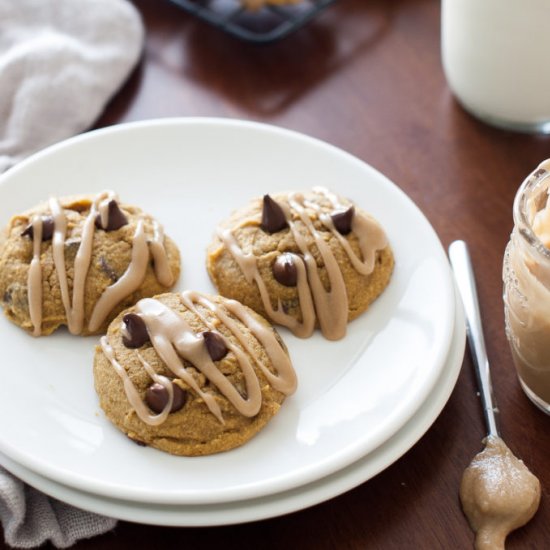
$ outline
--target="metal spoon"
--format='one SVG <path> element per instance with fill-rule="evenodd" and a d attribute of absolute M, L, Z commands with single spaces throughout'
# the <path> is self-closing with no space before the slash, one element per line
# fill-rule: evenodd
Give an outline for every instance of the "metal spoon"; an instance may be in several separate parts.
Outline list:
<path fill-rule="evenodd" d="M 497 417 L 498 411 L 493 393 L 489 365 L 482 326 L 475 280 L 468 249 L 465 241 L 454 241 L 449 248 L 449 255 L 457 286 L 463 302 L 467 324 L 467 335 L 472 354 L 478 385 L 480 390 L 484 416 L 489 436 L 499 436 Z"/>
<path fill-rule="evenodd" d="M 449 255 L 458 289 L 463 301 L 467 325 L 467 334 L 478 382 L 488 434 L 483 441 L 485 449 L 475 456 L 469 467 L 465 470 L 460 487 L 460 496 L 463 509 L 476 535 L 475 547 L 479 550 L 493 550 L 504 549 L 505 540 L 508 533 L 528 522 L 537 511 L 540 500 L 540 482 L 528 469 L 520 459 L 516 458 L 500 437 L 496 416 L 498 412 L 493 394 L 489 365 L 482 328 L 479 306 L 473 270 L 467 246 L 464 241 L 454 241 L 449 248 Z"/>

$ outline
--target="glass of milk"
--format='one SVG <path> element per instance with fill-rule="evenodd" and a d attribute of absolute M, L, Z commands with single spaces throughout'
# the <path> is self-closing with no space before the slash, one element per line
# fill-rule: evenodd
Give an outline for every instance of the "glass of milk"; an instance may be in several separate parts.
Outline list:
<path fill-rule="evenodd" d="M 463 107 L 477 117 L 495 126 L 520 131 L 550 133 L 550 0 L 442 0 L 442 57 L 444 70 L 449 86 Z"/>

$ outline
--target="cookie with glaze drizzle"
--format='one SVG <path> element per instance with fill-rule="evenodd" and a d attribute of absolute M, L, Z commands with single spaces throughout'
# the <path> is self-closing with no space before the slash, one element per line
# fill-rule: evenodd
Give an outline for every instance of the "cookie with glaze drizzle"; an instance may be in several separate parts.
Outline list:
<path fill-rule="evenodd" d="M 296 390 L 296 377 L 286 347 L 272 326 L 252 310 L 235 301 L 190 291 L 170 293 L 142 300 L 118 316 L 112 323 L 97 347 L 94 360 L 94 379 L 101 406 L 108 418 L 133 441 L 177 455 L 196 456 L 226 451 L 243 444 L 260 431 L 278 411 L 284 399 Z"/>
<path fill-rule="evenodd" d="M 121 203 L 114 191 L 106 191 L 93 196 L 51 198 L 45 203 L 11 219 L 5 231 L 5 238 L 0 249 L 0 301 L 7 318 L 36 336 L 48 335 L 64 324 L 72 334 L 92 334 L 104 332 L 112 319 L 122 310 L 141 298 L 170 290 L 178 279 L 180 268 L 179 251 L 171 239 L 165 235 L 159 222 L 136 207 Z"/>
<path fill-rule="evenodd" d="M 393 254 L 385 233 L 379 223 L 348 200 L 340 197 L 326 189 L 318 187 L 306 192 L 291 192 L 255 199 L 248 205 L 237 211 L 217 228 L 213 241 L 208 249 L 207 269 L 220 294 L 240 301 L 275 323 L 289 328 L 295 335 L 305 338 L 311 336 L 315 328 L 319 328 L 326 339 L 337 340 L 345 337 L 347 324 L 366 310 L 388 285 L 394 266 Z"/>

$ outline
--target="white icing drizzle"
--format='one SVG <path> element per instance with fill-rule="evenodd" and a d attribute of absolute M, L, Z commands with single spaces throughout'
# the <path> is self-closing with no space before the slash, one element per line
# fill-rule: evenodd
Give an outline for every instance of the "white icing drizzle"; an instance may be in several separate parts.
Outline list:
<path fill-rule="evenodd" d="M 373 219 L 360 212 L 355 211 L 352 221 L 352 233 L 357 236 L 362 257 L 362 259 L 357 256 L 351 247 L 348 240 L 335 228 L 331 217 L 328 213 L 321 212 L 321 208 L 316 203 L 308 202 L 307 206 L 314 208 L 319 214 L 319 218 L 323 224 L 327 227 L 338 240 L 344 249 L 354 268 L 363 275 L 369 275 L 374 269 L 374 265 L 376 257 L 376 251 L 385 248 L 388 244 L 386 235 L 381 226 Z M 341 203 L 336 195 L 324 188 L 316 186 L 313 190 L 330 201 L 335 210 L 345 210 L 350 206 Z"/>
<path fill-rule="evenodd" d="M 245 254 L 239 246 L 231 230 L 223 230 L 218 229 L 217 234 L 232 255 L 244 274 L 246 280 L 250 283 L 254 281 L 258 287 L 264 307 L 271 320 L 290 329 L 297 337 L 306 338 L 312 334 L 315 327 L 315 312 L 305 266 L 301 258 L 296 255 L 292 254 L 297 270 L 297 287 L 300 306 L 302 313 L 302 322 L 283 311 L 282 305 L 279 300 L 277 308 L 273 308 L 266 285 L 262 278 L 257 266 L 256 259 L 252 253 Z"/>
<path fill-rule="evenodd" d="M 290 219 L 290 215 L 287 215 L 287 220 L 295 240 L 304 257 L 308 272 L 308 278 L 314 300 L 317 316 L 322 333 L 328 340 L 337 340 L 345 337 L 348 317 L 348 298 L 342 273 L 334 255 L 327 243 L 315 228 L 303 205 L 303 196 L 292 193 L 289 197 L 289 204 L 298 214 L 302 222 L 312 236 L 324 262 L 330 285 L 330 290 L 325 290 L 315 259 L 310 252 L 305 239 L 301 234 L 296 223 Z"/>
<path fill-rule="evenodd" d="M 104 228 L 108 227 L 109 221 L 109 207 L 110 201 L 116 198 L 113 193 L 109 193 L 104 199 L 100 201 L 98 208 L 100 218 L 101 226 Z"/>
<path fill-rule="evenodd" d="M 185 359 L 206 376 L 235 407 L 242 415 L 250 417 L 257 414 L 261 405 L 261 392 L 258 380 L 249 362 L 238 358 L 245 377 L 247 398 L 243 398 L 232 384 L 218 369 L 212 360 L 204 343 L 203 337 L 195 333 L 182 316 L 155 299 L 145 299 L 138 302 L 136 309 L 146 324 L 152 344 L 161 358 L 172 372 L 189 384 L 193 378 L 186 370 L 181 359 Z M 212 395 L 205 393 L 195 384 L 195 389 L 204 400 L 211 411 L 222 419 L 220 410 Z"/>
<path fill-rule="evenodd" d="M 83 328 L 84 316 L 84 301 L 85 283 L 91 260 L 93 239 L 95 228 L 95 219 L 98 208 L 98 202 L 102 201 L 107 202 L 115 195 L 111 192 L 105 192 L 97 196 L 92 203 L 89 213 L 84 222 L 82 231 L 81 240 L 75 259 L 74 268 L 72 301 L 70 295 L 65 263 L 65 247 L 67 224 L 65 212 L 57 199 L 53 198 L 49 201 L 50 208 L 54 221 L 54 230 L 52 244 L 54 262 L 60 285 L 60 289 L 67 320 L 69 331 L 73 334 L 80 334 Z"/>
<path fill-rule="evenodd" d="M 33 256 L 28 273 L 28 295 L 30 319 L 33 326 L 33 335 L 37 336 L 41 334 L 42 314 L 42 272 L 40 260 L 43 226 L 43 222 L 41 216 L 33 216 L 32 220 L 33 236 Z"/>
<path fill-rule="evenodd" d="M 54 229 L 52 239 L 52 255 L 60 286 L 60 291 L 69 330 L 72 334 L 80 334 L 83 330 L 85 311 L 84 302 L 86 282 L 92 256 L 96 218 L 99 214 L 102 227 L 108 227 L 109 203 L 119 197 L 112 191 L 104 191 L 96 196 L 92 201 L 89 212 L 83 223 L 80 244 L 75 257 L 73 279 L 72 297 L 70 293 L 65 261 L 65 246 L 67 231 L 67 218 L 65 212 L 58 199 L 52 197 L 49 201 L 49 206 L 54 222 Z M 145 278 L 150 252 L 153 258 L 156 277 L 161 285 L 172 286 L 174 278 L 168 262 L 162 226 L 150 218 L 144 216 L 138 222 L 132 242 L 132 257 L 127 269 L 120 279 L 105 289 L 94 307 L 87 328 L 92 332 L 98 330 L 114 307 L 127 296 L 139 288 Z M 40 255 L 36 256 L 36 242 L 40 243 L 36 238 L 36 218 L 33 218 L 34 237 L 33 244 L 35 253 L 29 271 L 29 304 L 35 337 L 41 334 L 42 309 Z M 145 232 L 145 218 L 153 224 L 153 236 L 149 244 Z M 42 234 L 42 224 L 40 224 L 40 234 Z"/>
<path fill-rule="evenodd" d="M 287 198 L 288 204 L 283 202 L 279 203 L 285 214 L 286 220 L 303 258 L 293 253 L 294 264 L 297 269 L 297 289 L 302 317 L 301 323 L 295 318 L 283 312 L 280 300 L 277 308 L 273 308 L 266 285 L 260 274 L 255 256 L 251 253 L 244 253 L 230 229 L 217 229 L 217 235 L 237 263 L 249 283 L 255 282 L 259 290 L 263 305 L 269 318 L 276 323 L 287 327 L 298 337 L 309 337 L 313 332 L 317 318 L 323 335 L 330 340 L 342 339 L 346 332 L 348 317 L 348 298 L 342 273 L 334 255 L 327 242 L 315 227 L 306 209 L 311 209 L 316 213 L 324 226 L 328 228 L 342 246 L 354 268 L 362 275 L 369 275 L 375 268 L 376 252 L 388 246 L 385 233 L 375 220 L 356 211 L 352 219 L 352 232 L 357 238 L 362 258 L 357 256 L 346 237 L 340 234 L 334 226 L 331 216 L 323 211 L 321 206 L 297 193 L 290 193 Z M 320 277 L 320 272 L 315 259 L 308 247 L 307 240 L 302 228 L 312 237 L 322 258 L 329 281 L 329 290 L 325 289 Z M 335 195 L 322 187 L 316 187 L 313 191 L 328 200 L 336 211 L 350 207 L 341 203 Z M 249 219 L 241 225 L 250 225 Z M 293 211 L 298 219 L 293 219 Z"/>
<path fill-rule="evenodd" d="M 157 374 L 154 370 L 143 358 L 139 352 L 136 352 L 141 363 L 153 380 L 161 385 L 167 390 L 169 398 L 167 403 L 162 411 L 158 414 L 154 414 L 145 404 L 124 368 L 117 360 L 113 349 L 105 335 L 100 340 L 100 344 L 105 355 L 123 382 L 124 389 L 128 399 L 132 407 L 140 419 L 150 425 L 159 425 L 165 421 L 172 407 L 174 392 L 171 381 L 166 377 Z"/>
<path fill-rule="evenodd" d="M 276 376 L 261 362 L 257 358 L 252 346 L 236 322 L 225 312 L 223 307 L 212 302 L 197 292 L 186 291 L 181 294 L 183 303 L 198 316 L 211 330 L 215 330 L 215 325 L 204 317 L 194 306 L 194 302 L 199 303 L 213 312 L 216 316 L 232 333 L 255 361 L 273 388 L 288 396 L 296 390 L 297 384 L 296 375 L 288 355 L 278 341 L 273 331 L 269 328 L 263 325 L 256 319 L 238 302 L 234 300 L 226 300 L 224 307 L 240 320 L 252 333 L 264 348 L 271 362 L 277 369 Z M 237 355 L 240 363 L 241 353 L 244 361 L 246 357 L 239 348 L 233 345 L 218 332 L 224 339 L 225 345 Z"/>
<path fill-rule="evenodd" d="M 240 303 L 230 300 L 225 302 L 225 307 L 216 304 L 202 294 L 186 290 L 180 296 L 183 305 L 203 322 L 209 330 L 215 331 L 223 340 L 229 351 L 234 353 L 244 377 L 246 396 L 244 398 L 212 361 L 202 336 L 194 331 L 181 315 L 156 299 L 147 298 L 139 301 L 136 306 L 136 312 L 144 320 L 152 344 L 159 357 L 173 374 L 187 384 L 204 402 L 210 411 L 220 422 L 224 422 L 220 407 L 214 395 L 201 390 L 192 374 L 186 368 L 183 360 L 187 360 L 213 384 L 243 416 L 253 417 L 260 411 L 262 400 L 260 382 L 248 355 L 252 357 L 273 387 L 286 395 L 293 393 L 297 384 L 296 375 L 286 352 L 271 329 L 258 322 Z M 140 418 L 151 425 L 151 415 L 123 368 L 118 364 L 107 338 L 103 336 L 101 345 L 105 355 L 122 379 L 128 400 Z M 244 332 L 225 310 L 225 308 L 245 325 L 264 348 L 275 369 L 275 374 L 259 361 Z M 234 344 L 220 332 L 216 330 L 217 322 L 208 318 L 199 311 L 195 304 L 199 304 L 212 312 L 217 320 L 224 324 L 242 345 L 245 351 Z M 151 367 L 140 358 L 149 375 L 157 382 Z"/>
<path fill-rule="evenodd" d="M 286 395 L 290 395 L 295 392 L 297 385 L 297 378 L 289 357 L 274 335 L 273 331 L 263 325 L 253 316 L 248 313 L 240 303 L 234 300 L 227 300 L 226 305 L 228 310 L 241 320 L 251 331 L 264 348 L 273 365 L 277 367 L 277 375 L 272 374 L 262 363 L 257 363 L 270 384 L 277 390 Z M 230 328 L 250 354 L 253 355 L 250 345 L 244 338 L 242 332 L 236 328 L 234 322 L 220 310 L 219 314 L 223 322 Z"/>
<path fill-rule="evenodd" d="M 94 331 L 98 330 L 105 319 L 114 306 L 137 289 L 141 284 L 145 278 L 149 257 L 147 240 L 144 228 L 144 222 L 141 218 L 138 222 L 132 243 L 132 255 L 130 263 L 122 276 L 113 284 L 107 287 L 95 305 L 90 319 L 88 327 L 90 331 Z"/>
<path fill-rule="evenodd" d="M 179 340 L 181 348 L 186 341 L 188 346 L 197 349 L 201 347 L 206 351 L 201 338 L 193 332 L 181 316 L 168 308 L 158 301 L 153 299 L 144 299 L 139 301 L 136 307 L 147 326 L 151 341 L 158 355 L 171 371 L 195 391 L 204 401 L 211 412 L 223 423 L 223 419 L 220 407 L 212 395 L 202 391 L 192 375 L 186 369 L 181 359 L 177 354 L 174 343 Z"/>
<path fill-rule="evenodd" d="M 174 282 L 174 277 L 171 269 L 169 265 L 166 249 L 164 245 L 164 233 L 163 226 L 155 220 L 151 220 L 153 227 L 153 237 L 149 243 L 150 252 L 153 258 L 155 274 L 157 279 L 162 286 L 170 287 Z"/>

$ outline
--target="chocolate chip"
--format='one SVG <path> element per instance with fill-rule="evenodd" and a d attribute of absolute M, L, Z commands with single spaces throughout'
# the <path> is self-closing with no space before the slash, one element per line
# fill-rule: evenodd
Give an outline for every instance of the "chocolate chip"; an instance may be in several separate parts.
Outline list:
<path fill-rule="evenodd" d="M 206 331 L 202 333 L 208 353 L 213 361 L 217 361 L 220 360 L 227 355 L 228 351 L 229 351 L 222 337 L 217 333 L 210 331 Z"/>
<path fill-rule="evenodd" d="M 351 206 L 345 210 L 336 212 L 331 215 L 332 220 L 335 227 L 340 234 L 345 235 L 349 234 L 352 229 L 352 222 L 354 214 L 354 208 L 355 207 Z"/>
<path fill-rule="evenodd" d="M 149 336 L 146 325 L 142 318 L 138 315 L 133 313 L 129 313 L 123 316 L 123 323 L 124 327 L 122 339 L 124 345 L 128 348 L 139 348 L 149 341 Z"/>
<path fill-rule="evenodd" d="M 146 447 L 147 445 L 146 443 L 140 440 L 135 439 L 132 437 L 128 436 L 128 437 L 131 441 L 139 446 Z"/>
<path fill-rule="evenodd" d="M 288 227 L 288 225 L 285 214 L 281 206 L 268 195 L 266 194 L 263 198 L 263 203 L 261 227 L 264 231 L 271 234 Z"/>
<path fill-rule="evenodd" d="M 146 389 L 145 399 L 149 408 L 157 414 L 162 412 L 168 403 L 169 397 L 168 391 L 161 383 L 154 383 Z M 187 400 L 187 393 L 176 384 L 172 383 L 173 393 L 173 399 L 170 411 L 172 413 L 182 409 Z"/>
<path fill-rule="evenodd" d="M 106 274 L 113 283 L 118 281 L 119 277 L 118 275 L 110 265 L 107 261 L 104 256 L 101 256 L 99 261 L 100 267 L 102 272 Z"/>
<path fill-rule="evenodd" d="M 7 304 L 11 303 L 12 299 L 12 289 L 10 288 L 4 292 L 3 297 L 3 301 L 6 305 Z"/>
<path fill-rule="evenodd" d="M 53 218 L 50 216 L 42 216 L 42 241 L 47 241 L 52 239 L 55 224 Z M 34 237 L 34 230 L 32 222 L 25 229 L 21 234 L 21 236 L 28 236 L 32 240 Z"/>
<path fill-rule="evenodd" d="M 100 213 L 96 217 L 95 224 L 98 229 L 103 229 L 106 231 L 113 231 L 118 229 L 123 226 L 128 224 L 128 221 L 125 215 L 120 209 L 116 200 L 112 199 L 108 204 L 108 218 L 107 227 L 103 227 Z"/>
<path fill-rule="evenodd" d="M 288 287 L 293 287 L 297 285 L 297 269 L 293 255 L 289 253 L 283 253 L 274 261 L 272 268 L 274 278 L 281 284 Z"/>
<path fill-rule="evenodd" d="M 55 224 L 54 223 L 54 219 L 51 217 L 46 217 L 41 221 L 43 222 L 42 227 L 42 240 L 44 241 L 51 240 L 53 236 Z"/>

